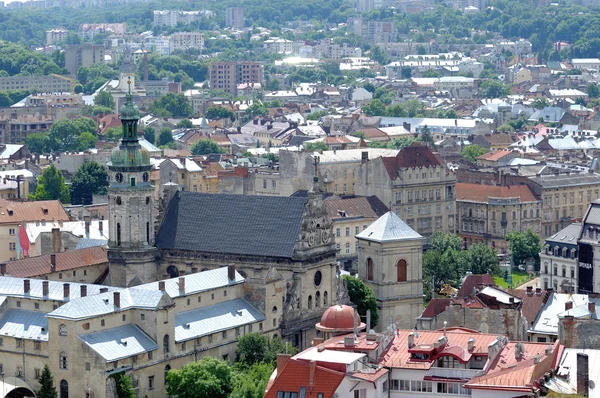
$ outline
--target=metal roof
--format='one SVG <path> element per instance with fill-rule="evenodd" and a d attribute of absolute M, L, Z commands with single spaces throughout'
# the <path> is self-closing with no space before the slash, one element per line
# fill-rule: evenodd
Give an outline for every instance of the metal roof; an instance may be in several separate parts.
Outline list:
<path fill-rule="evenodd" d="M 16 338 L 25 339 L 44 341 L 48 341 L 48 322 L 44 312 L 29 311 L 23 310 L 9 309 L 0 320 L 0 336 L 8 336 Z"/>
<path fill-rule="evenodd" d="M 600 385 L 600 350 L 594 349 L 564 348 L 558 364 L 556 375 L 544 384 L 551 390 L 560 394 L 573 395 L 577 394 L 577 353 L 587 354 L 588 358 L 588 372 L 590 381 L 589 398 L 600 398 L 600 388 L 592 388 L 592 385 L 596 386 Z"/>
<path fill-rule="evenodd" d="M 423 237 L 415 231 L 403 221 L 394 213 L 390 211 L 385 214 L 356 236 L 357 239 L 362 239 L 377 242 L 387 242 L 405 240 L 423 239 Z"/>
<path fill-rule="evenodd" d="M 85 284 L 70 282 L 66 283 L 53 281 L 47 281 L 49 286 L 49 292 L 48 297 L 43 297 L 43 293 L 42 280 L 36 279 L 29 279 L 30 283 L 30 290 L 29 294 L 24 294 L 24 280 L 29 278 L 23 278 L 0 276 L 0 295 L 16 297 L 34 298 L 58 301 L 68 301 L 80 298 L 81 286 L 87 285 L 87 296 L 99 294 L 101 288 L 107 288 L 109 292 L 118 289 L 114 287 L 91 284 Z M 64 284 L 68 284 L 70 293 L 69 297 L 65 299 L 64 294 Z"/>
<path fill-rule="evenodd" d="M 128 324 L 119 327 L 88 334 L 77 336 L 86 344 L 108 362 L 110 362 L 156 350 L 159 348 L 156 342 L 149 337 L 145 332 L 136 325 Z"/>
<path fill-rule="evenodd" d="M 263 321 L 267 318 L 261 312 L 244 299 L 240 298 L 213 305 L 208 307 L 176 314 L 175 319 L 175 341 L 180 342 L 249 324 Z"/>
<path fill-rule="evenodd" d="M 298 354 L 293 358 L 300 359 L 309 361 L 326 362 L 350 365 L 366 356 L 366 353 L 360 353 L 335 350 L 327 350 L 327 349 L 319 351 L 318 347 L 313 347 Z"/>
<path fill-rule="evenodd" d="M 183 276 L 185 279 L 185 290 L 184 295 L 187 295 L 222 287 L 236 285 L 244 282 L 245 279 L 237 272 L 235 274 L 235 280 L 229 280 L 228 275 L 228 267 L 221 267 L 216 269 L 203 271 L 199 273 L 191 274 Z M 165 290 L 169 296 L 173 298 L 181 296 L 178 277 L 164 280 L 165 284 Z M 158 281 L 137 286 L 131 289 L 158 291 Z"/>
<path fill-rule="evenodd" d="M 573 223 L 558 232 L 545 240 L 546 243 L 560 243 L 564 244 L 577 245 L 577 240 L 579 236 L 582 226 L 580 223 Z"/>
<path fill-rule="evenodd" d="M 542 308 L 531 328 L 529 332 L 536 333 L 540 333 L 554 335 L 558 335 L 559 314 L 565 311 L 565 304 L 570 301 L 573 302 L 573 307 L 578 307 L 582 305 L 587 305 L 589 300 L 587 294 L 575 294 L 553 293 L 549 298 Z"/>

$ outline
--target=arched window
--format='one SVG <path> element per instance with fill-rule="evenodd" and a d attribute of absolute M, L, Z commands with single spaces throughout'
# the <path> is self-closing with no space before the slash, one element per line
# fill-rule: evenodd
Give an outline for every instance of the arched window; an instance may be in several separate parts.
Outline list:
<path fill-rule="evenodd" d="M 313 306 L 313 302 L 312 302 L 313 300 L 312 295 L 309 295 L 308 298 L 308 309 L 311 310 Z"/>
<path fill-rule="evenodd" d="M 120 223 L 117 223 L 117 245 L 120 246 L 121 244 L 121 228 Z"/>
<path fill-rule="evenodd" d="M 68 398 L 69 396 L 69 390 L 68 383 L 67 381 L 63 379 L 60 383 L 60 398 Z"/>
<path fill-rule="evenodd" d="M 163 352 L 166 353 L 164 354 L 169 353 L 169 336 L 167 333 L 163 338 Z"/>
<path fill-rule="evenodd" d="M 59 356 L 59 368 L 63 370 L 67 370 L 68 368 L 68 364 L 67 355 L 65 352 L 61 352 Z"/>
<path fill-rule="evenodd" d="M 273 306 L 272 311 L 274 313 L 276 313 L 278 310 L 276 306 Z"/>
<path fill-rule="evenodd" d="M 315 295 L 315 307 L 318 308 L 320 307 L 320 303 L 321 295 L 319 291 L 317 291 Z"/>
<path fill-rule="evenodd" d="M 328 304 L 328 295 L 327 291 L 324 291 L 323 296 L 323 305 L 326 307 Z"/>
<path fill-rule="evenodd" d="M 164 379 L 165 387 L 167 384 L 167 377 L 168 373 L 171 369 L 170 365 L 166 365 L 164 371 Z"/>
<path fill-rule="evenodd" d="M 398 261 L 397 266 L 397 282 L 403 282 L 407 281 L 407 265 L 406 260 L 402 259 Z"/>
<path fill-rule="evenodd" d="M 170 278 L 177 278 L 179 275 L 179 270 L 174 266 L 169 266 L 167 269 L 167 273 L 168 273 Z M 205 270 L 207 269 L 203 269 L 203 271 Z"/>
<path fill-rule="evenodd" d="M 367 280 L 372 281 L 374 278 L 374 271 L 373 260 L 370 258 L 368 258 L 367 261 Z"/>

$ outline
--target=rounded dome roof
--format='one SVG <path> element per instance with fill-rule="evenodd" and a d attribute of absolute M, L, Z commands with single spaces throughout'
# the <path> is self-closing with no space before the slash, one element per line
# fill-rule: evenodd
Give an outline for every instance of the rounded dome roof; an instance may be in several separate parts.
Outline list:
<path fill-rule="evenodd" d="M 346 305 L 335 305 L 328 308 L 323 314 L 320 322 L 316 326 L 317 329 L 323 331 L 338 332 L 349 332 L 354 330 L 355 321 L 359 321 L 356 324 L 359 330 L 364 329 L 366 324 L 361 323 L 359 319 L 355 320 L 354 309 L 353 307 Z"/>
<path fill-rule="evenodd" d="M 120 145 L 114 148 L 111 153 L 111 165 L 124 167 L 133 166 L 139 166 L 150 165 L 150 156 L 148 151 L 135 142 L 138 145 Z"/>
<path fill-rule="evenodd" d="M 140 114 L 139 107 L 133 102 L 128 98 L 128 100 L 121 106 L 120 111 L 120 118 L 123 119 L 138 119 L 140 118 Z"/>

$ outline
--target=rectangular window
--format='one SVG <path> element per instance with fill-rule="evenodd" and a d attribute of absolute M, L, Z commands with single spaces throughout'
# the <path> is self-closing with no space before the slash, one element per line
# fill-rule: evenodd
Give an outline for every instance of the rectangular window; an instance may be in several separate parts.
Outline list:
<path fill-rule="evenodd" d="M 154 381 L 154 376 L 149 376 L 148 379 L 148 389 L 153 390 L 155 386 Z"/>
<path fill-rule="evenodd" d="M 145 319 L 145 314 L 143 313 L 141 315 L 140 313 L 140 318 L 143 322 Z"/>
<path fill-rule="evenodd" d="M 12 242 L 10 242 L 9 245 L 9 250 L 13 251 L 16 250 L 16 243 Z"/>
<path fill-rule="evenodd" d="M 336 237 L 341 237 L 341 230 L 340 228 L 336 228 Z"/>
<path fill-rule="evenodd" d="M 346 227 L 345 232 L 346 236 L 350 236 L 350 227 Z"/>
<path fill-rule="evenodd" d="M 103 318 L 101 321 L 101 327 L 104 327 L 105 325 L 105 321 Z"/>
<path fill-rule="evenodd" d="M 34 341 L 34 350 L 40 351 L 41 349 L 41 342 L 39 341 Z"/>
<path fill-rule="evenodd" d="M 15 235 L 15 230 L 14 228 L 10 228 L 9 231 L 9 235 Z"/>
<path fill-rule="evenodd" d="M 227 338 L 227 331 L 223 331 L 222 334 L 222 338 L 225 339 Z"/>
<path fill-rule="evenodd" d="M 37 369 L 34 369 L 35 379 L 39 379 L 41 375 L 41 370 L 39 368 L 35 368 Z"/>
<path fill-rule="evenodd" d="M 360 229 L 359 226 L 356 226 L 355 229 L 355 235 L 359 234 L 360 233 Z"/>
<path fill-rule="evenodd" d="M 91 364 L 90 362 L 86 362 L 85 365 L 85 369 L 86 371 L 90 371 L 91 369 Z"/>
<path fill-rule="evenodd" d="M 267 181 L 265 178 L 263 181 L 263 188 L 266 189 L 267 187 Z"/>
<path fill-rule="evenodd" d="M 23 346 L 24 344 L 22 339 L 16 339 L 16 347 L 19 348 L 23 348 Z"/>

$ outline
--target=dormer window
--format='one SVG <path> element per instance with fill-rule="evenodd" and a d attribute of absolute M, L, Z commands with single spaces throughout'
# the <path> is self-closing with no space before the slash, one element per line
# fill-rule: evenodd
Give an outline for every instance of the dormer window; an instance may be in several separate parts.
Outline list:
<path fill-rule="evenodd" d="M 11 216 L 13 216 L 14 213 L 12 209 L 11 211 L 9 208 L 8 213 L 8 215 Z"/>
<path fill-rule="evenodd" d="M 44 215 L 48 215 L 48 208 L 42 208 L 42 209 Z"/>

